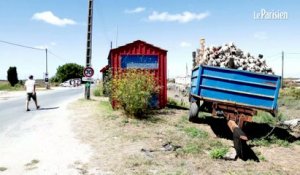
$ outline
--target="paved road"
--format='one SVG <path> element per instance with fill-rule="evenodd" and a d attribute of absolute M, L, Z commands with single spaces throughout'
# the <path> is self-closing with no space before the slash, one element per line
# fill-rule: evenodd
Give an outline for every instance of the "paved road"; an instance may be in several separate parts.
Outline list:
<path fill-rule="evenodd" d="M 6 128 L 13 124 L 20 123 L 30 119 L 35 116 L 45 113 L 50 110 L 57 110 L 64 102 L 69 101 L 73 99 L 83 97 L 84 90 L 83 86 L 81 87 L 71 88 L 67 87 L 54 90 L 37 92 L 37 96 L 39 105 L 41 106 L 40 110 L 35 110 L 35 106 L 33 101 L 30 102 L 30 107 L 31 111 L 27 112 L 25 110 L 25 95 L 23 95 L 14 99 L 4 100 L 0 101 L 0 133 Z"/>

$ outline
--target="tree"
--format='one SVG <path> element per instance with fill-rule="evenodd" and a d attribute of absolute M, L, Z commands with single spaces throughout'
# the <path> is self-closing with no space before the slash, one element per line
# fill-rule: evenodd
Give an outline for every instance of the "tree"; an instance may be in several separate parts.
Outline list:
<path fill-rule="evenodd" d="M 7 72 L 7 79 L 12 87 L 13 86 L 14 86 L 19 82 L 17 74 L 17 68 L 15 67 L 9 67 L 8 71 Z"/>
<path fill-rule="evenodd" d="M 63 82 L 70 79 L 77 78 L 82 78 L 83 76 L 83 71 L 84 67 L 75 63 L 68 63 L 58 67 L 57 70 L 54 80 L 57 80 L 59 82 Z"/>

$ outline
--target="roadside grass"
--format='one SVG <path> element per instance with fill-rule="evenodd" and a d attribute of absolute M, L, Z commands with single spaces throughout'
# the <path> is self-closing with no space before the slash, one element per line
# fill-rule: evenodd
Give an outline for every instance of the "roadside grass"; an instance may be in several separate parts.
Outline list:
<path fill-rule="evenodd" d="M 287 120 L 287 116 L 280 112 L 274 117 L 269 113 L 264 111 L 259 111 L 258 110 L 257 115 L 253 116 L 253 122 L 260 123 L 265 123 L 273 126 L 279 123 L 280 122 Z"/>
<path fill-rule="evenodd" d="M 278 101 L 279 112 L 283 114 L 285 118 L 285 120 L 296 119 L 294 118 L 299 118 L 297 114 L 300 112 L 300 89 L 293 87 L 289 87 L 280 91 L 280 95 Z"/>
<path fill-rule="evenodd" d="M 273 135 L 269 136 L 271 137 L 260 139 L 255 139 L 250 141 L 251 146 L 252 145 L 259 146 L 269 147 L 273 145 L 276 145 L 282 147 L 287 147 L 291 146 L 291 143 L 285 140 L 282 140 Z"/>
<path fill-rule="evenodd" d="M 208 133 L 205 131 L 203 131 L 195 127 L 186 127 L 185 129 L 184 127 L 184 132 L 189 136 L 193 138 L 202 138 L 204 139 L 208 137 Z"/>
<path fill-rule="evenodd" d="M 260 161 L 262 161 L 266 162 L 267 160 L 260 151 L 256 150 L 254 151 L 256 156 L 257 156 Z"/>
<path fill-rule="evenodd" d="M 144 119 L 128 118 L 120 111 L 113 111 L 107 98 L 99 97 L 91 97 L 96 101 L 81 101 L 77 104 L 75 113 L 82 115 L 89 111 L 93 112 L 79 122 L 80 129 L 79 134 L 84 136 L 83 140 L 88 144 L 91 144 L 96 153 L 93 158 L 93 163 L 97 166 L 103 165 L 107 171 L 117 174 L 215 174 L 225 174 L 239 172 L 239 174 L 246 174 L 252 169 L 253 174 L 260 174 L 265 172 L 266 168 L 271 168 L 269 173 L 285 173 L 280 166 L 274 168 L 273 164 L 268 164 L 267 158 L 261 153 L 257 155 L 262 162 L 261 165 L 251 161 L 234 161 L 230 162 L 221 160 L 232 145 L 232 141 L 216 137 L 212 131 L 209 125 L 192 123 L 188 121 L 188 111 L 182 110 L 168 109 L 158 110 L 151 113 L 151 117 Z M 286 142 L 272 139 L 274 141 L 268 141 L 264 140 L 254 146 L 263 146 L 268 147 L 275 144 L 286 146 Z M 172 149 L 168 150 L 163 146 L 169 143 Z M 83 127 L 82 122 L 88 123 Z M 245 170 L 244 167 L 250 167 Z"/>
<path fill-rule="evenodd" d="M 170 97 L 168 97 L 167 102 L 168 105 L 181 107 L 188 108 L 189 108 L 189 104 L 187 104 L 183 101 L 180 101 Z"/>
<path fill-rule="evenodd" d="M 93 95 L 97 97 L 102 96 L 103 96 L 103 84 L 101 83 L 99 84 L 97 84 L 95 88 L 93 90 Z"/>
<path fill-rule="evenodd" d="M 152 146 L 159 150 L 164 143 L 171 143 L 180 146 L 180 148 L 174 151 L 177 156 L 182 157 L 197 155 L 207 156 L 209 159 L 209 151 L 214 150 L 223 149 L 223 152 L 226 153 L 228 149 L 224 149 L 229 147 L 224 144 L 217 138 L 213 138 L 207 131 L 203 129 L 197 124 L 193 124 L 188 121 L 187 111 L 176 110 L 179 112 L 172 113 L 173 109 L 164 109 L 152 112 L 150 117 L 142 120 L 134 118 L 128 118 L 119 113 L 121 111 L 113 111 L 109 102 L 110 101 L 100 101 L 99 108 L 103 111 L 105 111 L 105 116 L 119 116 L 117 117 L 104 117 L 107 119 L 116 120 L 118 127 L 123 127 L 120 129 L 128 131 L 125 133 L 119 133 L 122 137 L 134 142 L 145 141 L 145 139 L 153 137 L 153 135 L 160 138 L 161 143 L 153 143 Z M 137 131 L 135 132 L 129 132 L 131 131 Z"/>
<path fill-rule="evenodd" d="M 288 96 L 292 97 L 297 100 L 300 100 L 300 89 L 299 89 L 295 87 L 288 87 L 280 91 L 280 96 L 279 96 L 280 98 Z"/>
<path fill-rule="evenodd" d="M 13 91 L 19 91 L 24 90 L 24 89 L 23 85 L 17 84 L 13 87 L 8 83 L 4 82 L 1 82 L 0 85 L 0 90 Z"/>
<path fill-rule="evenodd" d="M 226 147 L 223 147 L 219 148 L 215 148 L 210 151 L 210 157 L 214 159 L 220 159 L 224 157 L 228 151 L 228 148 Z"/>

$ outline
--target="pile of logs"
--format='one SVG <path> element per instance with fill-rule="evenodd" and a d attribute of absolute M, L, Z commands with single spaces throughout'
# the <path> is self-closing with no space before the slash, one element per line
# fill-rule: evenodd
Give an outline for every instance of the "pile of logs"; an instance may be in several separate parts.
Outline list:
<path fill-rule="evenodd" d="M 236 47 L 234 43 L 228 43 L 223 46 L 211 47 L 203 48 L 203 47 L 197 50 L 196 58 L 195 61 L 194 65 L 204 65 L 222 67 L 249 71 L 259 73 L 270 74 L 274 74 L 274 73 L 270 67 L 266 65 L 266 61 L 263 57 L 263 55 L 259 54 L 258 57 L 251 56 L 250 53 L 246 53 L 237 47 Z"/>

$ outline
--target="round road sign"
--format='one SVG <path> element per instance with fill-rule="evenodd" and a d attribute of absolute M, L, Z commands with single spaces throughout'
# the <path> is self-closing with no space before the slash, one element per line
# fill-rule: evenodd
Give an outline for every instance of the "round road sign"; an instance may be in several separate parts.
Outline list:
<path fill-rule="evenodd" d="M 86 67 L 83 72 L 84 76 L 87 77 L 92 77 L 94 75 L 94 71 L 92 67 Z"/>

